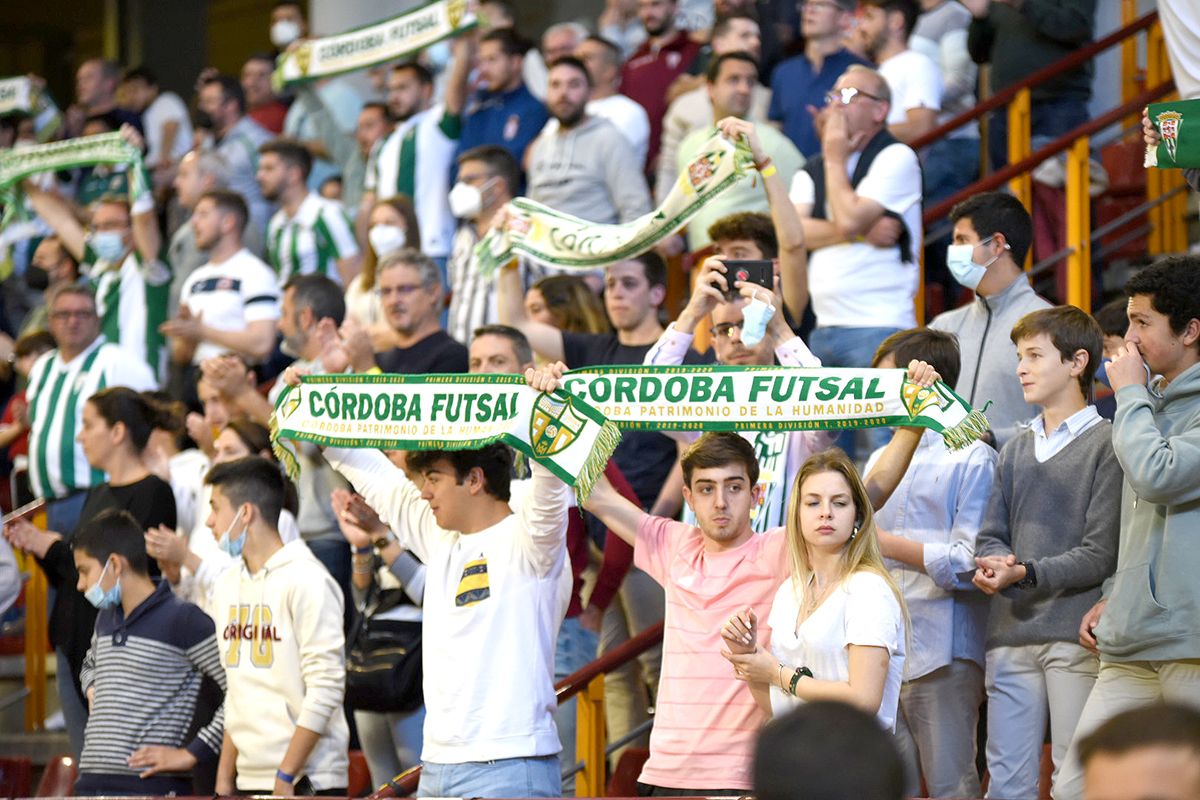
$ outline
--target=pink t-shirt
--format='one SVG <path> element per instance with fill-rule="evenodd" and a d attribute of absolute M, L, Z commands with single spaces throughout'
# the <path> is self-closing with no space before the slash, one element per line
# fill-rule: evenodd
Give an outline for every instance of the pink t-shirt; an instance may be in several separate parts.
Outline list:
<path fill-rule="evenodd" d="M 720 629 L 735 612 L 753 606 L 761 623 L 760 646 L 770 647 L 770 629 L 765 625 L 776 590 L 790 574 L 785 529 L 779 527 L 755 536 L 737 549 L 716 553 L 706 553 L 699 528 L 659 517 L 647 516 L 638 528 L 634 554 L 635 564 L 664 586 L 666 601 L 662 669 L 648 759 L 639 780 L 655 786 L 689 789 L 751 789 L 753 747 L 757 733 L 769 717 L 760 710 L 745 683 L 735 679 L 732 666 L 720 653 L 723 648 Z"/>

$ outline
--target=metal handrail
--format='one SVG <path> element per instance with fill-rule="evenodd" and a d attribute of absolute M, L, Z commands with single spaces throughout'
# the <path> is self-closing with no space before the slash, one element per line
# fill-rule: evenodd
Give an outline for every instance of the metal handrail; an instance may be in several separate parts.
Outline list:
<path fill-rule="evenodd" d="M 1128 102 L 1112 109 L 1105 113 L 1048 143 L 1020 161 L 1008 165 L 971 185 L 924 211 L 923 223 L 926 227 L 941 219 L 959 202 L 977 193 L 995 190 L 1013 178 L 1031 170 L 1047 159 L 1065 151 L 1080 137 L 1089 136 L 1119 121 L 1130 114 L 1140 112 L 1143 107 L 1174 90 L 1174 80 L 1169 80 L 1156 87 L 1146 90 Z"/>
<path fill-rule="evenodd" d="M 916 151 L 942 138 L 952 131 L 981 117 L 987 113 L 1008 104 L 1021 90 L 1034 87 L 1058 75 L 1062 72 L 1080 65 L 1091 59 L 1096 55 L 1120 43 L 1131 36 L 1149 28 L 1158 20 L 1158 11 L 1150 11 L 1144 16 L 1104 37 L 1081 48 L 998 92 L 975 106 L 914 140 L 910 146 Z"/>

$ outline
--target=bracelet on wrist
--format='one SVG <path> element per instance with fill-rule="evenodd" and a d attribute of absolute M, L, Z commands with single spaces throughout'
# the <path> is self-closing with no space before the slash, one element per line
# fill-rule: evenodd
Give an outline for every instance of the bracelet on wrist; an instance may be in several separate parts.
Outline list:
<path fill-rule="evenodd" d="M 371 555 L 373 552 L 373 547 L 369 545 L 365 546 L 359 547 L 354 547 L 353 551 L 356 556 Z"/>
<path fill-rule="evenodd" d="M 771 164 L 764 169 L 760 170 L 760 176 L 765 179 L 777 174 L 778 171 L 775 165 Z"/>
<path fill-rule="evenodd" d="M 804 666 L 801 666 L 796 668 L 789 684 L 788 691 L 791 695 L 796 696 L 796 689 L 801 677 L 807 677 L 812 678 L 813 674 L 810 669 Z"/>
<path fill-rule="evenodd" d="M 755 161 L 754 163 L 755 169 L 761 173 L 761 172 L 769 167 L 773 164 L 773 160 L 771 156 L 768 156 L 761 161 Z"/>
<path fill-rule="evenodd" d="M 295 776 L 285 772 L 281 769 L 277 769 L 276 778 L 288 784 L 295 784 Z"/>

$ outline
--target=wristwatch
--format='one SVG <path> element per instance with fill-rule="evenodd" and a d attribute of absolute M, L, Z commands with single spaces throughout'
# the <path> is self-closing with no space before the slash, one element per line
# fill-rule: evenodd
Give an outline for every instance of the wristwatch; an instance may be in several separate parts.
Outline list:
<path fill-rule="evenodd" d="M 381 535 L 372 541 L 372 546 L 377 550 L 381 550 L 389 545 L 391 542 L 396 541 L 396 538 L 389 528 L 385 534 Z"/>
<path fill-rule="evenodd" d="M 1016 582 L 1015 586 L 1020 589 L 1029 589 L 1037 587 L 1037 577 L 1035 569 L 1032 562 L 1027 561 L 1017 562 L 1021 566 L 1025 568 L 1026 574 L 1024 578 Z"/>

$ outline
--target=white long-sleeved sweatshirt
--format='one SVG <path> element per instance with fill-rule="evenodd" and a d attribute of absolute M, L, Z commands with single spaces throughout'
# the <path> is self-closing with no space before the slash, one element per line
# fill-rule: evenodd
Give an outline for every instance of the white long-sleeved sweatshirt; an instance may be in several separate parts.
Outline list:
<path fill-rule="evenodd" d="M 555 643 L 568 603 L 571 584 L 565 545 L 569 488 L 540 465 L 532 464 L 531 487 L 513 515 L 483 531 L 467 534 L 441 529 L 417 488 L 378 451 L 328 448 L 325 458 L 349 480 L 410 550 L 427 565 L 423 615 L 423 659 L 426 712 L 422 760 L 438 764 L 555 755 L 561 748 L 552 714 L 556 708 L 553 680 Z"/>
<path fill-rule="evenodd" d="M 242 561 L 219 576 L 213 592 L 213 606 L 227 683 L 225 725 L 238 752 L 236 764 L 238 791 L 270 791 L 297 725 L 322 734 L 298 777 L 307 775 L 316 790 L 345 787 L 348 779 L 348 729 L 342 709 L 345 681 L 343 601 L 338 585 L 301 540 L 285 544 L 253 575 Z"/>

